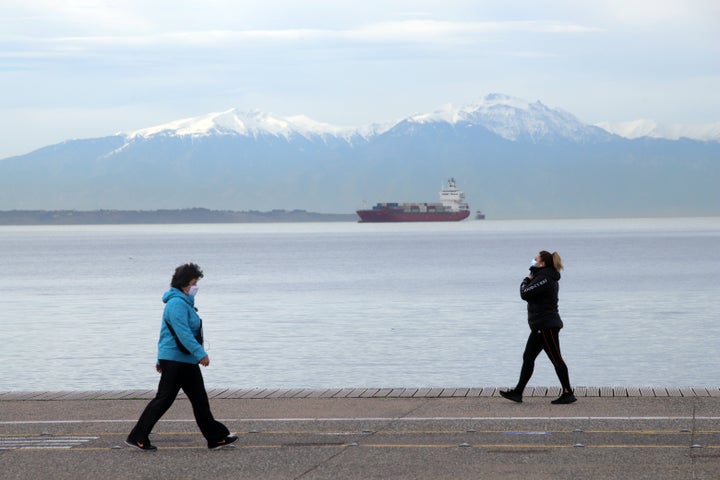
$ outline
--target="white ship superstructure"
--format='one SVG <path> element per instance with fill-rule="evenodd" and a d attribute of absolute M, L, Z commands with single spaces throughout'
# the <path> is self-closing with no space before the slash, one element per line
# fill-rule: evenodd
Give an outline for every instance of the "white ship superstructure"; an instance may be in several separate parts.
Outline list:
<path fill-rule="evenodd" d="M 457 188 L 454 178 L 450 178 L 447 186 L 442 188 L 440 192 L 440 199 L 443 206 L 454 212 L 464 211 L 469 209 L 469 207 L 465 200 L 465 193 Z"/>

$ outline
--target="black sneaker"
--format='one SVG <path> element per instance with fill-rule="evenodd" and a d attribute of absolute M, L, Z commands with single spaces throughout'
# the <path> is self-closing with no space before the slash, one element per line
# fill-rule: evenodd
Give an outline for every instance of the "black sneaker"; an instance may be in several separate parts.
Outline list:
<path fill-rule="evenodd" d="M 505 398 L 518 403 L 522 403 L 522 394 L 513 389 L 514 390 L 499 391 L 500 395 Z"/>
<path fill-rule="evenodd" d="M 125 442 L 125 444 L 140 451 L 155 451 L 158 449 L 148 441 L 144 442 L 138 441 L 132 441 L 128 438 Z"/>
<path fill-rule="evenodd" d="M 569 404 L 577 401 L 577 399 L 574 395 L 574 391 L 569 391 L 571 392 L 566 392 L 562 393 L 560 397 L 550 402 L 553 404 Z"/>
<path fill-rule="evenodd" d="M 234 435 L 229 435 L 215 442 L 208 443 L 208 448 L 211 450 L 217 450 L 230 447 L 234 447 L 234 443 L 240 438 Z"/>

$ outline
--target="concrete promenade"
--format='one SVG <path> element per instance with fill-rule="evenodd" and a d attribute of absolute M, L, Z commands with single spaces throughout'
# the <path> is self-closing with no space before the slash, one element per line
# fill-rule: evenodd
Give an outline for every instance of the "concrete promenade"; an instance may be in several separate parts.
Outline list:
<path fill-rule="evenodd" d="M 577 387 L 578 402 L 570 405 L 550 405 L 559 390 L 540 387 L 526 390 L 523 404 L 517 404 L 499 397 L 496 388 L 356 388 L 321 390 L 280 390 L 274 389 L 210 390 L 212 412 L 241 437 L 236 448 L 209 452 L 194 422 L 189 402 L 181 397 L 156 427 L 151 439 L 160 450 L 148 454 L 124 447 L 123 440 L 154 391 L 32 392 L 0 392 L 0 479 L 90 479 L 99 478 L 197 479 L 567 479 L 720 479 L 720 388 L 645 388 Z"/>

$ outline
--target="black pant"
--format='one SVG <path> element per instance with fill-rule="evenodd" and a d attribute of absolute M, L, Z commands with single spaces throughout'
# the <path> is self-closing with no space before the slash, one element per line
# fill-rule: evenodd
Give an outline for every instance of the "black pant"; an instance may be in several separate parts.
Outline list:
<path fill-rule="evenodd" d="M 561 355 L 559 343 L 559 333 L 560 329 L 554 328 L 553 329 L 535 330 L 531 332 L 527 342 L 523 356 L 523 361 L 520 376 L 516 389 L 521 394 L 533 374 L 535 361 L 540 352 L 544 350 L 551 361 L 562 386 L 564 391 L 571 391 L 568 369 Z"/>
<path fill-rule="evenodd" d="M 210 443 L 215 442 L 227 436 L 230 432 L 224 425 L 213 418 L 199 365 L 166 360 L 159 360 L 162 371 L 157 393 L 154 399 L 149 402 L 135 426 L 127 438 L 132 441 L 148 442 L 150 433 L 157 422 L 171 406 L 182 388 L 191 403 L 196 421 L 205 439 Z"/>

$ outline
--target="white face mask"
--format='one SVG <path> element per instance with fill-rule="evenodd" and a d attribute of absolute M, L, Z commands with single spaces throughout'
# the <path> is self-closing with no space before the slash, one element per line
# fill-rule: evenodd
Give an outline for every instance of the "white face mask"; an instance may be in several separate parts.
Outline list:
<path fill-rule="evenodd" d="M 193 296 L 194 296 L 197 294 L 199 290 L 199 286 L 195 285 L 191 285 L 188 292 L 188 295 Z"/>
<path fill-rule="evenodd" d="M 533 258 L 531 261 L 531 266 L 533 267 L 537 266 L 537 261 Z"/>

